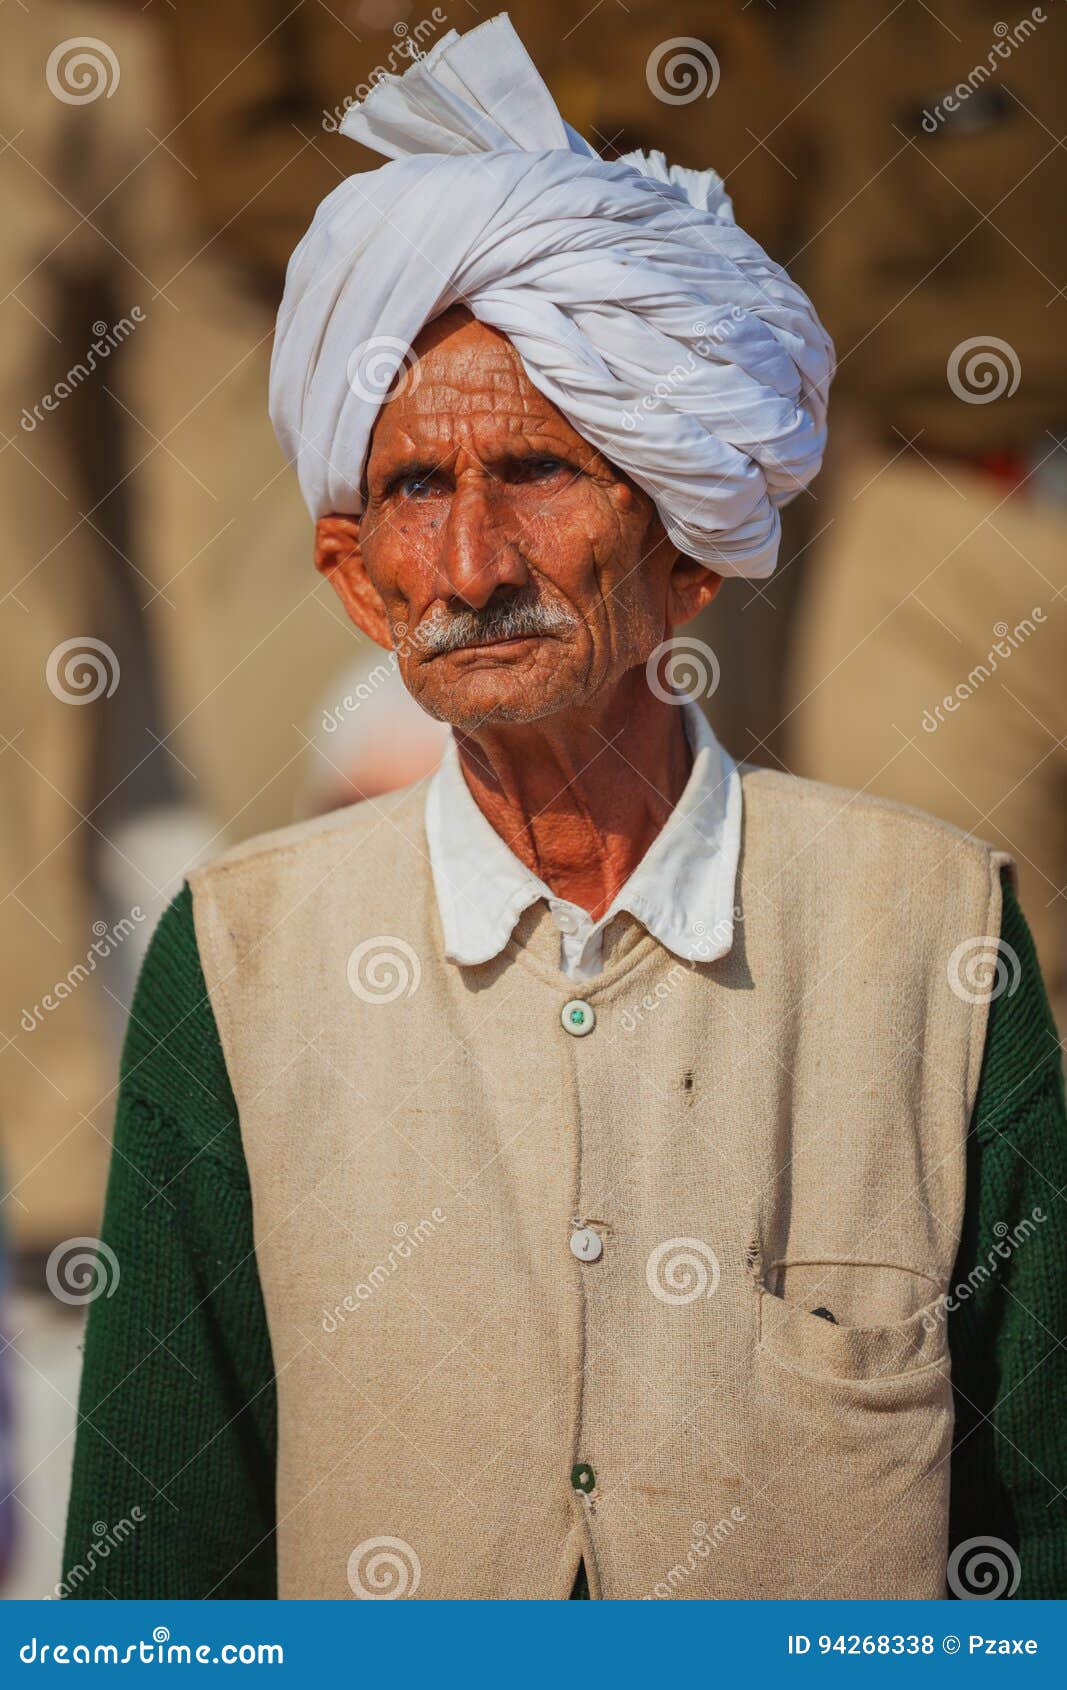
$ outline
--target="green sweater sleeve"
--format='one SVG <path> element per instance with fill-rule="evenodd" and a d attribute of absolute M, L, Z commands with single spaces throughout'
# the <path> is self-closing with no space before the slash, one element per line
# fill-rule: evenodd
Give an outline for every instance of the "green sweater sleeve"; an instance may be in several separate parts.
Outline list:
<path fill-rule="evenodd" d="M 950 1535 L 955 1547 L 977 1538 L 999 1538 L 1017 1553 L 1021 1569 L 1016 1598 L 1067 1597 L 1067 1228 L 1067 1120 L 1059 1043 L 1027 924 L 1006 878 L 1000 949 L 1006 987 L 991 1004 L 982 1071 L 968 1145 L 968 1198 L 949 1306 L 949 1331 L 956 1404 Z"/>
<path fill-rule="evenodd" d="M 76 1598 L 243 1598 L 275 1596 L 274 1497 L 276 1414 L 273 1367 L 253 1248 L 251 1201 L 233 1097 L 198 955 L 188 886 L 173 901 L 155 933 L 136 992 L 123 1054 L 113 1154 L 102 1229 L 111 1293 L 97 1297 L 89 1312 L 61 1593 Z"/>

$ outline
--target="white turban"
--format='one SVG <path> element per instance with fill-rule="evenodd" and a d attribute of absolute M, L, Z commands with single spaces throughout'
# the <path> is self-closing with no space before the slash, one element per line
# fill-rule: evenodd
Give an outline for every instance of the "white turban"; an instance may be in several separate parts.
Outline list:
<path fill-rule="evenodd" d="M 814 478 L 822 458 L 833 348 L 807 297 L 736 223 L 718 174 L 668 167 L 660 153 L 604 162 L 564 121 L 505 14 L 461 36 L 452 31 L 401 77 L 387 76 L 345 116 L 341 129 L 394 161 L 346 179 L 324 200 L 289 263 L 271 367 L 270 416 L 313 516 L 360 513 L 364 465 L 379 407 L 404 369 L 416 380 L 410 346 L 426 323 L 457 302 L 511 339 L 533 384 L 595 448 L 650 495 L 675 546 L 722 574 L 760 578 L 774 571 L 780 530 L 778 510 Z"/>

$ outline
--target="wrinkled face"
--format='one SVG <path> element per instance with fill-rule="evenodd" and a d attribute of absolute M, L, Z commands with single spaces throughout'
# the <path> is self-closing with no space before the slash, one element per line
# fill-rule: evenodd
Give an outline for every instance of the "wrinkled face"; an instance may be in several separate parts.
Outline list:
<path fill-rule="evenodd" d="M 670 631 L 711 597 L 718 582 L 703 566 L 680 561 L 664 534 L 652 501 L 595 451 L 533 386 L 509 340 L 456 310 L 436 320 L 415 343 L 416 362 L 379 416 L 368 461 L 365 511 L 360 518 L 328 517 L 319 522 L 317 562 L 333 581 L 354 619 L 380 644 L 396 646 L 404 682 L 424 710 L 469 732 L 484 722 L 525 722 L 584 705 L 648 656 Z"/>

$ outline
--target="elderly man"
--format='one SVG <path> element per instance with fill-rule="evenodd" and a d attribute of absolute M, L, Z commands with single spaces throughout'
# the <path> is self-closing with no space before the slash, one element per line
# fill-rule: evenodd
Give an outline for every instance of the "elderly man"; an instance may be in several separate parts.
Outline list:
<path fill-rule="evenodd" d="M 395 654 L 415 700 L 454 730 L 433 780 L 243 845 L 195 875 L 162 921 L 141 981 L 126 1048 L 105 1237 L 122 1279 L 91 1309 L 67 1557 L 138 1502 L 144 1521 L 78 1595 L 498 1598 L 936 1597 L 986 1579 L 1025 1595 L 1063 1594 L 1062 1431 L 1047 1410 L 1064 1391 L 1061 1203 L 1067 1160 L 1056 1041 L 1008 866 L 979 841 L 895 806 L 732 764 L 679 682 L 677 629 L 732 575 L 771 571 L 781 504 L 816 473 L 832 353 L 807 300 L 734 224 L 720 183 L 639 155 L 606 165 L 564 126 L 505 18 L 442 45 L 345 121 L 396 161 L 345 183 L 323 205 L 290 266 L 273 366 L 272 415 L 316 521 L 316 560 L 360 628 Z"/>

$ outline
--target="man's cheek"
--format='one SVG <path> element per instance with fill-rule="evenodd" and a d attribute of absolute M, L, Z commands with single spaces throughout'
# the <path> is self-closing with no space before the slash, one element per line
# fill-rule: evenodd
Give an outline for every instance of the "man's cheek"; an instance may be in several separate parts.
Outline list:
<path fill-rule="evenodd" d="M 577 488 L 544 501 L 525 513 L 516 537 L 526 558 L 548 576 L 579 578 L 594 567 L 597 559 L 613 553 L 618 546 L 619 530 L 613 514 L 602 498 Z"/>

